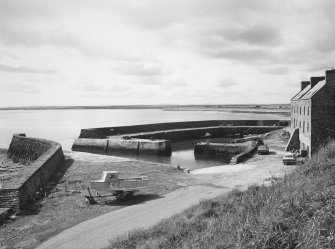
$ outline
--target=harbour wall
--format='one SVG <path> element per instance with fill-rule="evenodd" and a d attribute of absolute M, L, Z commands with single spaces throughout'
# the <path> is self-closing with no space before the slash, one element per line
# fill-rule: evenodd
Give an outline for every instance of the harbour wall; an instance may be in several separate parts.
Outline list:
<path fill-rule="evenodd" d="M 123 138 L 115 139 L 101 139 L 81 138 L 77 138 L 74 142 L 72 149 L 73 151 L 77 151 L 108 155 L 129 154 L 140 155 L 147 154 L 161 156 L 170 156 L 172 151 L 171 148 L 171 141 L 167 140 L 135 139 L 121 139 Z"/>
<path fill-rule="evenodd" d="M 290 121 L 286 120 L 210 120 L 208 121 L 197 121 L 177 122 L 163 123 L 149 124 L 126 126 L 107 127 L 97 128 L 81 129 L 80 133 L 79 138 L 98 138 L 102 139 L 110 136 L 114 136 L 127 134 L 142 133 L 152 132 L 159 131 L 169 131 L 177 129 L 189 129 L 209 127 L 216 127 L 221 126 L 225 127 L 232 126 L 282 126 L 288 126 Z"/>
<path fill-rule="evenodd" d="M 22 160 L 27 164 L 23 176 L 16 181 L 8 185 L 3 186 L 0 190 L 0 208 L 10 208 L 17 212 L 26 208 L 30 200 L 34 199 L 36 193 L 40 187 L 47 183 L 49 179 L 63 164 L 65 160 L 61 145 L 55 142 L 47 140 L 27 137 L 23 134 L 18 135 L 13 135 L 12 141 L 8 150 L 8 156 L 16 158 L 16 160 Z M 32 162 L 31 158 L 31 154 L 40 156 Z"/>
<path fill-rule="evenodd" d="M 161 131 L 148 132 L 144 133 L 130 134 L 129 136 L 133 138 L 148 139 L 164 139 L 169 140 L 173 142 L 184 141 L 193 139 L 197 139 L 204 138 L 206 133 L 210 133 L 210 138 L 216 138 L 225 137 L 231 135 L 238 135 L 243 137 L 243 135 L 256 134 L 261 134 L 284 128 L 284 126 L 219 126 L 217 127 L 210 127 L 194 128 L 180 129 Z"/>
<path fill-rule="evenodd" d="M 252 141 L 248 147 L 245 151 L 243 151 L 237 155 L 236 155 L 231 159 L 230 164 L 232 164 L 234 165 L 246 160 L 247 159 L 251 157 L 256 151 L 258 147 L 255 141 Z"/>
<path fill-rule="evenodd" d="M 81 130 L 79 138 L 74 141 L 72 148 L 73 151 L 80 151 L 101 154 L 114 155 L 125 154 L 129 153 L 138 155 L 142 154 L 161 155 L 171 156 L 171 142 L 185 141 L 195 139 L 202 139 L 209 134 L 211 138 L 217 138 L 230 136 L 230 135 L 242 137 L 249 134 L 262 134 L 283 128 L 289 125 L 289 120 L 211 120 L 207 121 L 200 121 L 178 122 L 150 124 L 127 126 L 108 127 L 84 129 Z"/>
<path fill-rule="evenodd" d="M 249 141 L 247 142 L 237 143 L 233 144 L 211 143 L 206 143 L 202 142 L 195 145 L 194 152 L 195 156 L 198 154 L 207 155 L 207 156 L 223 158 L 230 160 L 230 164 L 237 164 L 243 161 L 252 156 L 252 154 L 256 151 L 257 147 L 257 145 L 256 141 Z"/>

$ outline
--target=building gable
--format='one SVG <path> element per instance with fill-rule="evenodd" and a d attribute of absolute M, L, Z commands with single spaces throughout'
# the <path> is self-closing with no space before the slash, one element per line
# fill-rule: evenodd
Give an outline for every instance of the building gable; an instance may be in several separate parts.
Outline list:
<path fill-rule="evenodd" d="M 311 89 L 310 86 L 310 85 L 308 86 L 302 90 L 291 99 L 291 101 L 293 101 L 298 100 L 302 97 Z"/>
<path fill-rule="evenodd" d="M 319 82 L 311 89 L 303 96 L 300 98 L 306 100 L 311 98 L 325 86 L 326 82 L 327 81 L 323 80 Z"/>

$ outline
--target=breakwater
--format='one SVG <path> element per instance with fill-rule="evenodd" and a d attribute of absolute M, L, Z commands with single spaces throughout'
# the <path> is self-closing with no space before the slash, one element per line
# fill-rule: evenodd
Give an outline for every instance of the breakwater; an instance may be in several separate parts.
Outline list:
<path fill-rule="evenodd" d="M 61 145 L 55 142 L 47 140 L 35 138 L 26 137 L 24 133 L 17 135 L 13 135 L 12 141 L 8 150 L 10 156 L 21 162 L 29 163 L 29 165 L 24 165 L 24 169 L 22 173 L 11 181 L 4 184 L 0 190 L 0 208 L 10 208 L 16 211 L 22 210 L 26 208 L 30 200 L 34 199 L 36 193 L 49 179 L 64 163 L 64 156 Z M 34 155 L 34 159 L 32 160 L 31 154 Z"/>
<path fill-rule="evenodd" d="M 249 134 L 262 134 L 286 127 L 290 121 L 272 120 L 213 120 L 211 121 L 177 122 L 127 126 L 109 127 L 85 129 L 81 130 L 79 138 L 75 140 L 71 150 L 111 155 L 116 155 L 119 153 L 148 154 L 155 155 L 163 155 L 168 156 L 172 154 L 171 142 L 185 141 L 195 139 L 199 139 L 203 138 L 209 133 L 211 138 L 219 138 L 239 135 L 238 136 L 242 137 Z"/>
<path fill-rule="evenodd" d="M 107 127 L 97 128 L 81 129 L 80 133 L 79 138 L 98 138 L 102 139 L 111 136 L 115 136 L 131 134 L 148 133 L 160 131 L 169 131 L 181 129 L 183 130 L 188 129 L 202 128 L 211 127 L 219 127 L 242 126 L 249 126 L 253 127 L 268 126 L 283 126 L 285 127 L 289 125 L 289 121 L 285 120 L 210 120 L 208 121 L 196 121 L 178 122 L 160 123 L 139 125 Z"/>
<path fill-rule="evenodd" d="M 257 148 L 257 144 L 255 140 L 251 141 L 238 143 L 207 143 L 205 142 L 197 143 L 194 148 L 194 156 L 201 155 L 205 155 L 206 157 L 223 158 L 231 164 L 236 164 L 241 162 L 249 157 L 254 153 Z"/>
<path fill-rule="evenodd" d="M 171 142 L 168 140 L 163 140 L 155 139 L 157 140 L 145 139 L 125 139 L 121 138 L 109 139 L 101 139 L 83 138 L 79 138 L 74 141 L 72 148 L 73 151 L 77 151 L 108 155 L 129 154 L 141 155 L 146 154 L 161 156 L 170 156 L 172 151 L 171 146 Z"/>

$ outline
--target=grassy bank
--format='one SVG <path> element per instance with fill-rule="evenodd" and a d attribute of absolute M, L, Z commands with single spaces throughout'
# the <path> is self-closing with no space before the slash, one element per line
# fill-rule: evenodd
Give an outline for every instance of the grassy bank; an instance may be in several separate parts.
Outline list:
<path fill-rule="evenodd" d="M 219 197 L 214 199 L 204 201 L 180 214 L 162 222 L 148 230 L 140 230 L 132 232 L 126 236 L 111 242 L 109 248 L 224 248 L 266 248 L 270 249 L 281 248 L 335 248 L 335 141 L 322 149 L 303 165 L 299 166 L 293 173 L 280 180 L 275 180 L 271 186 L 251 186 L 248 191 L 232 193 L 228 198 Z"/>

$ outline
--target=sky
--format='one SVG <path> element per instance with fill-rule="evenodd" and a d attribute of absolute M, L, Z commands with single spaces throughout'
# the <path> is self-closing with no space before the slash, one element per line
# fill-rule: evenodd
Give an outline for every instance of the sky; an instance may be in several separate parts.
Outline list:
<path fill-rule="evenodd" d="M 312 76 L 323 76 L 325 70 L 335 67 L 335 1 L 331 0 L 98 0 L 0 0 L 0 107 L 26 106 L 115 105 L 196 104 L 262 104 L 289 103 L 292 96 L 300 90 L 300 81 L 307 80 Z"/>

